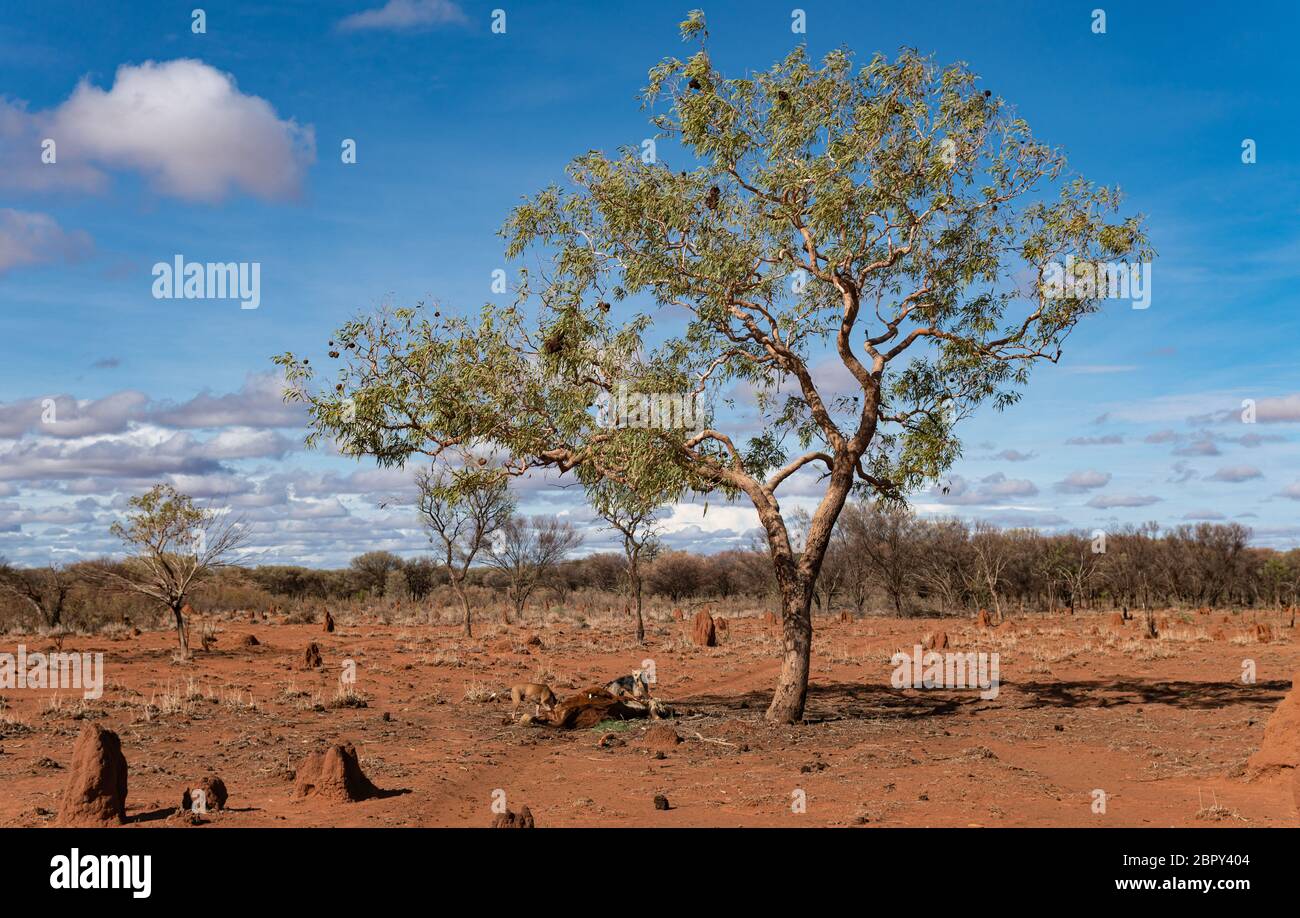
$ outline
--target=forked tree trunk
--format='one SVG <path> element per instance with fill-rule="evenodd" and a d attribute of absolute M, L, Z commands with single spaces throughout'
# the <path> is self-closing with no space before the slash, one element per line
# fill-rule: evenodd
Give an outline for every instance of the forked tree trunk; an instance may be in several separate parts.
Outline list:
<path fill-rule="evenodd" d="M 836 463 L 828 490 L 813 516 L 802 553 L 796 559 L 792 551 L 787 530 L 775 501 L 755 501 L 760 520 L 768 534 L 775 576 L 782 603 L 783 659 L 781 671 L 771 704 L 765 715 L 770 722 L 793 724 L 802 720 L 807 697 L 812 637 L 811 607 L 813 594 L 830 541 L 831 533 L 851 489 L 857 456 Z"/>
<path fill-rule="evenodd" d="M 766 716 L 769 721 L 791 724 L 799 722 L 803 717 L 809 680 L 812 633 L 811 611 L 812 589 L 810 584 L 796 581 L 782 586 L 783 660 L 779 679 Z"/>

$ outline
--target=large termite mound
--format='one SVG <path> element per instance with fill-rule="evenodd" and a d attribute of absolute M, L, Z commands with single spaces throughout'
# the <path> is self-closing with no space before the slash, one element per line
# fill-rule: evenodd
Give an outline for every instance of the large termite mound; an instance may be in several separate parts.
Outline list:
<path fill-rule="evenodd" d="M 694 618 L 692 626 L 692 637 L 695 645 L 705 647 L 712 647 L 717 645 L 715 623 L 708 611 L 702 609 Z"/>
<path fill-rule="evenodd" d="M 118 735 L 96 724 L 85 724 L 74 746 L 72 765 L 57 820 L 59 825 L 85 827 L 119 825 L 126 821 L 125 804 L 128 788 L 128 768 Z"/>
<path fill-rule="evenodd" d="M 312 754 L 305 759 L 296 772 L 294 794 L 295 798 L 314 796 L 342 802 L 360 801 L 376 795 L 380 792 L 361 770 L 355 748 L 351 742 L 332 745 L 323 751 Z"/>
<path fill-rule="evenodd" d="M 950 645 L 946 632 L 942 630 L 925 634 L 922 643 L 923 649 L 934 651 L 948 649 Z"/>
<path fill-rule="evenodd" d="M 311 642 L 306 649 L 304 653 L 304 666 L 309 669 L 316 668 L 320 668 L 323 664 L 322 656 L 319 647 L 315 642 Z"/>
<path fill-rule="evenodd" d="M 1262 744 L 1247 762 L 1247 771 L 1254 776 L 1289 769 L 1294 777 L 1300 777 L 1300 682 L 1298 673 L 1293 677 L 1291 690 L 1278 706 L 1267 723 Z"/>

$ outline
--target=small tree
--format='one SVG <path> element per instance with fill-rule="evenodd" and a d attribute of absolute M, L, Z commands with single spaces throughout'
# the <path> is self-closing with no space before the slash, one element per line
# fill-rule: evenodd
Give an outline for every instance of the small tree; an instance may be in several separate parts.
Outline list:
<path fill-rule="evenodd" d="M 372 598 L 379 598 L 385 594 L 390 574 L 394 571 L 401 571 L 404 562 L 398 555 L 387 551 L 371 551 L 352 558 L 349 566 L 360 589 L 365 590 Z"/>
<path fill-rule="evenodd" d="M 432 590 L 438 581 L 439 569 L 439 564 L 428 558 L 417 558 L 404 561 L 403 566 L 403 572 L 406 583 L 406 593 L 413 599 L 417 601 L 423 600 Z"/>
<path fill-rule="evenodd" d="M 658 522 L 656 514 L 662 505 L 653 497 L 646 497 L 631 489 L 613 482 L 605 481 L 588 491 L 588 496 L 595 510 L 621 537 L 626 561 L 625 577 L 634 607 L 636 641 L 644 644 L 643 595 L 644 579 L 641 568 L 641 562 L 653 560 L 659 549 Z"/>
<path fill-rule="evenodd" d="M 1055 573 L 1066 582 L 1069 592 L 1069 609 L 1072 615 L 1077 607 L 1087 604 L 1093 583 L 1100 575 L 1103 557 L 1102 553 L 1093 551 L 1092 540 L 1082 533 L 1076 533 L 1061 540 L 1061 559 Z"/>
<path fill-rule="evenodd" d="M 6 593 L 27 603 L 35 610 L 45 626 L 51 629 L 61 627 L 63 615 L 74 581 L 70 572 L 62 566 L 52 563 L 42 568 L 24 569 L 16 568 L 0 557 L 0 592 Z"/>
<path fill-rule="evenodd" d="M 858 608 L 850 583 L 852 569 L 845 541 L 841 537 L 833 536 L 825 557 L 815 588 L 815 599 L 820 609 L 825 613 L 832 613 L 841 594 L 848 593 L 856 612 Z"/>
<path fill-rule="evenodd" d="M 1009 538 L 994 525 L 982 522 L 975 525 L 970 541 L 973 551 L 974 564 L 970 572 L 969 587 L 974 594 L 987 596 L 994 607 L 996 621 L 1001 622 L 1005 619 L 1001 598 L 1004 572 L 1011 559 Z"/>
<path fill-rule="evenodd" d="M 905 613 L 905 603 L 910 599 L 916 585 L 919 559 L 918 525 L 915 517 L 907 506 L 883 501 L 874 501 L 866 503 L 855 503 L 846 508 L 839 522 L 845 530 L 848 550 L 857 554 L 866 566 L 869 577 L 879 585 L 893 604 L 896 615 L 902 617 Z"/>
<path fill-rule="evenodd" d="M 436 547 L 453 589 L 462 606 L 465 635 L 472 636 L 471 611 L 465 586 L 468 572 L 476 557 L 485 552 L 489 541 L 511 518 L 515 506 L 504 475 L 466 468 L 456 474 L 442 467 L 436 471 L 421 469 L 416 476 L 420 493 L 419 511 Z"/>
<path fill-rule="evenodd" d="M 93 567 L 95 578 L 119 589 L 153 598 L 172 612 L 182 659 L 191 657 L 187 629 L 183 611 L 193 590 L 220 569 L 238 563 L 233 556 L 247 542 L 248 534 L 242 523 L 215 509 L 196 506 L 192 498 L 177 491 L 170 485 L 158 484 L 145 494 L 131 498 L 125 522 L 114 523 L 110 531 L 123 542 L 127 552 L 125 563 L 117 570 L 105 565 Z"/>
<path fill-rule="evenodd" d="M 919 588 L 938 600 L 940 614 L 949 613 L 965 606 L 968 578 L 966 572 L 970 565 L 970 549 L 966 524 L 959 519 L 948 518 L 924 521 L 922 525 L 917 574 Z"/>
<path fill-rule="evenodd" d="M 494 537 L 488 553 L 488 563 L 506 576 L 508 583 L 507 593 L 518 621 L 523 621 L 525 605 L 539 583 L 573 550 L 582 544 L 583 538 L 571 524 L 553 517 L 537 516 L 527 519 L 521 516 L 514 516 L 504 523 Z"/>

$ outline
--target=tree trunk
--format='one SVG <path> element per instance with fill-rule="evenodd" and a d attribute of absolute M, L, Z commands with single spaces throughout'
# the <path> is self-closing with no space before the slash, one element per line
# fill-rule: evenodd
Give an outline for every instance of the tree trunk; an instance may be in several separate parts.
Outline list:
<path fill-rule="evenodd" d="M 455 589 L 463 610 L 464 632 L 466 637 L 472 637 L 472 624 L 471 611 L 467 596 L 462 583 L 456 582 Z"/>
<path fill-rule="evenodd" d="M 638 571 L 634 571 L 633 576 L 634 581 L 635 609 L 636 639 L 639 643 L 644 643 L 645 639 L 642 605 L 642 582 Z"/>
<path fill-rule="evenodd" d="M 783 647 L 784 653 L 781 672 L 766 719 L 773 722 L 791 724 L 799 722 L 803 716 L 806 700 L 810 668 L 810 656 L 812 635 L 811 612 L 812 589 L 808 584 L 794 583 L 782 587 L 783 623 Z"/>
<path fill-rule="evenodd" d="M 989 587 L 995 609 L 996 619 L 1000 623 L 1004 620 L 1002 607 L 1000 601 L 997 589 L 993 584 L 994 582 L 991 578 Z"/>
<path fill-rule="evenodd" d="M 171 608 L 174 615 L 180 650 L 182 658 L 187 660 L 191 657 L 188 639 L 187 629 L 182 611 L 183 603 L 172 603 Z"/>
<path fill-rule="evenodd" d="M 778 505 L 769 493 L 749 493 L 768 536 L 774 574 L 781 597 L 783 610 L 783 662 L 773 698 L 764 718 L 770 722 L 792 724 L 802 721 L 807 695 L 812 637 L 811 607 L 813 594 L 829 545 L 834 525 L 843 507 L 853 483 L 858 453 L 840 458 L 831 472 L 831 484 L 811 520 L 802 552 L 796 557 L 792 551 L 788 533 Z"/>

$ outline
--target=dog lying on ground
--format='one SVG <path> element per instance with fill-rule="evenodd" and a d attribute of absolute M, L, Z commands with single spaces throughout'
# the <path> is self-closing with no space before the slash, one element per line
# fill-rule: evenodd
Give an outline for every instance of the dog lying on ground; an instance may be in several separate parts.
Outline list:
<path fill-rule="evenodd" d="M 630 696 L 637 699 L 650 697 L 650 683 L 646 673 L 639 669 L 626 676 L 620 677 L 608 683 L 604 688 L 615 697 Z"/>

